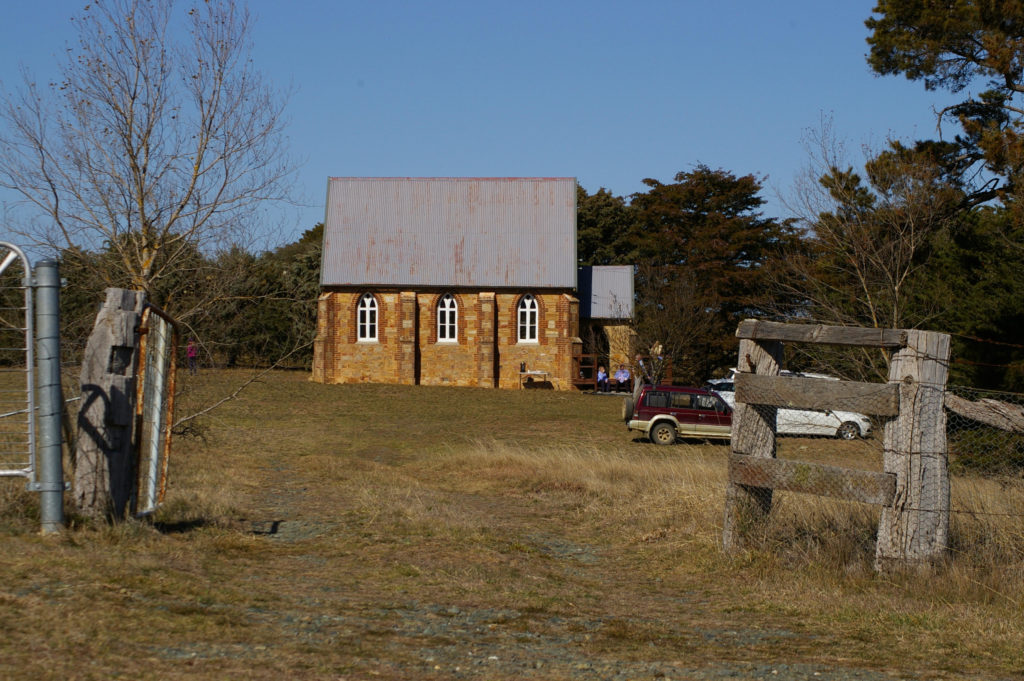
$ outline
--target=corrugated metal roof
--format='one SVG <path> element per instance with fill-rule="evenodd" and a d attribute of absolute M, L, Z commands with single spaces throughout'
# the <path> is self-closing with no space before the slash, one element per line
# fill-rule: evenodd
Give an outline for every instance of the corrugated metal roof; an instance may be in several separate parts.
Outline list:
<path fill-rule="evenodd" d="M 328 184 L 321 283 L 326 286 L 370 285 L 576 288 L 576 183 L 574 178 L 330 178 Z"/>
<path fill-rule="evenodd" d="M 634 298 L 634 267 L 628 266 L 606 266 L 580 267 L 578 272 L 579 298 L 579 313 L 581 319 L 632 319 Z"/>

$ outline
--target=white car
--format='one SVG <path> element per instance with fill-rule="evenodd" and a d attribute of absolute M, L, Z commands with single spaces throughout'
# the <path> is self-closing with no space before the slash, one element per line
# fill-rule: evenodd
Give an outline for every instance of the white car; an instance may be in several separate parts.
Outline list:
<path fill-rule="evenodd" d="M 868 416 L 859 413 L 835 410 L 818 410 L 779 408 L 777 412 L 776 433 L 783 435 L 815 435 L 832 436 L 848 440 L 865 437 L 871 432 L 871 422 Z M 703 387 L 717 393 L 731 408 L 735 408 L 735 391 L 734 380 L 735 370 L 732 370 L 729 378 L 707 380 Z M 798 376 L 834 380 L 840 380 L 828 375 L 799 373 L 783 370 L 780 374 L 784 376 Z"/>

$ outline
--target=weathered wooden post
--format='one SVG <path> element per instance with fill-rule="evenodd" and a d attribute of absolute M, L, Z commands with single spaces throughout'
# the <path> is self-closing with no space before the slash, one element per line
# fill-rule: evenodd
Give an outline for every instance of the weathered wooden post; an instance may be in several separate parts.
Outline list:
<path fill-rule="evenodd" d="M 943 408 L 950 352 L 950 336 L 942 333 L 910 330 L 906 332 L 906 346 L 894 353 L 890 366 L 889 383 L 898 385 L 900 394 L 900 414 L 884 423 L 884 471 L 896 475 L 896 493 L 892 505 L 882 509 L 876 552 L 876 569 L 883 570 L 896 566 L 923 566 L 942 558 L 948 547 L 950 495 L 946 439 L 946 416 Z"/>
<path fill-rule="evenodd" d="M 821 325 L 791 325 L 747 320 L 741 323 L 736 334 L 741 338 L 736 393 L 723 541 L 726 551 L 740 547 L 743 529 L 763 519 L 771 509 L 773 490 L 778 489 L 838 497 L 882 506 L 876 551 L 876 570 L 929 565 L 945 556 L 949 539 L 950 497 L 944 404 L 951 341 L 947 334 L 926 331 L 833 327 Z M 887 418 L 884 428 L 884 472 L 853 471 L 803 462 L 775 460 L 775 409 L 774 405 L 810 409 L 846 408 Z M 777 377 L 783 341 L 885 348 L 893 351 L 888 385 Z"/>
<path fill-rule="evenodd" d="M 138 330 L 145 301 L 144 292 L 112 288 L 106 290 L 107 296 L 88 341 L 82 366 L 81 381 L 82 397 L 78 420 L 73 495 L 77 506 L 83 514 L 95 518 L 123 519 L 136 485 L 135 463 L 132 448 L 132 430 L 134 421 L 136 396 L 136 370 L 138 359 L 139 337 Z"/>
<path fill-rule="evenodd" d="M 756 407 L 737 401 L 733 419 L 731 453 L 771 459 L 776 457 L 776 425 L 777 407 L 761 405 Z M 773 491 L 769 488 L 755 487 L 733 483 L 731 474 L 727 491 L 723 530 L 723 546 L 726 551 L 740 549 L 744 529 L 750 525 L 762 522 L 771 510 Z M 778 376 L 782 358 L 783 346 L 781 342 L 741 339 L 739 349 L 738 371 L 770 376 Z"/>
<path fill-rule="evenodd" d="M 896 474 L 852 470 L 806 462 L 775 459 L 775 444 L 777 407 L 820 410 L 847 409 L 893 419 L 900 411 L 897 387 L 893 385 L 778 376 L 783 342 L 791 342 L 899 349 L 906 346 L 906 331 L 839 327 L 823 325 L 795 325 L 746 319 L 738 326 L 737 335 L 741 340 L 737 374 L 735 378 L 736 398 L 722 546 L 727 550 L 741 548 L 744 531 L 762 521 L 771 510 L 774 490 L 786 490 L 888 506 L 893 503 L 896 487 Z"/>

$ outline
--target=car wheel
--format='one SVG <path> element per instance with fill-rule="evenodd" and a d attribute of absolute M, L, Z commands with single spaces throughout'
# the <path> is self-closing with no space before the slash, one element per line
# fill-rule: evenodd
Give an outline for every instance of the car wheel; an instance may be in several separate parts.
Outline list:
<path fill-rule="evenodd" d="M 629 422 L 631 419 L 633 413 L 634 403 L 632 397 L 626 397 L 623 402 L 622 417 L 624 421 Z"/>
<path fill-rule="evenodd" d="M 856 423 L 847 421 L 841 424 L 837 431 L 836 436 L 841 439 L 846 440 L 853 440 L 860 437 L 860 428 Z"/>
<path fill-rule="evenodd" d="M 676 439 L 676 432 L 675 428 L 671 423 L 663 421 L 653 426 L 650 432 L 650 439 L 655 443 L 661 445 L 670 445 L 675 443 Z"/>

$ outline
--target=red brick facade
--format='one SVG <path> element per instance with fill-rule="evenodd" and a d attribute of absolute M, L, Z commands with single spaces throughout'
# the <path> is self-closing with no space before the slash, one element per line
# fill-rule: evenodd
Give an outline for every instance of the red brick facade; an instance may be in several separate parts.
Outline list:
<path fill-rule="evenodd" d="M 327 287 L 319 298 L 317 334 L 314 347 L 313 380 L 325 383 L 375 382 L 380 383 L 490 387 L 518 389 L 524 377 L 520 373 L 521 364 L 531 371 L 547 372 L 530 378 L 549 381 L 554 389 L 571 389 L 573 346 L 579 344 L 578 300 L 567 292 L 454 290 L 421 292 L 379 288 L 356 290 Z M 437 308 L 443 294 L 452 293 L 457 305 L 457 341 L 438 341 Z M 358 306 L 363 294 L 372 293 L 377 303 L 377 341 L 358 341 Z M 518 341 L 518 304 L 528 292 L 537 302 L 537 341 L 527 342 Z"/>

